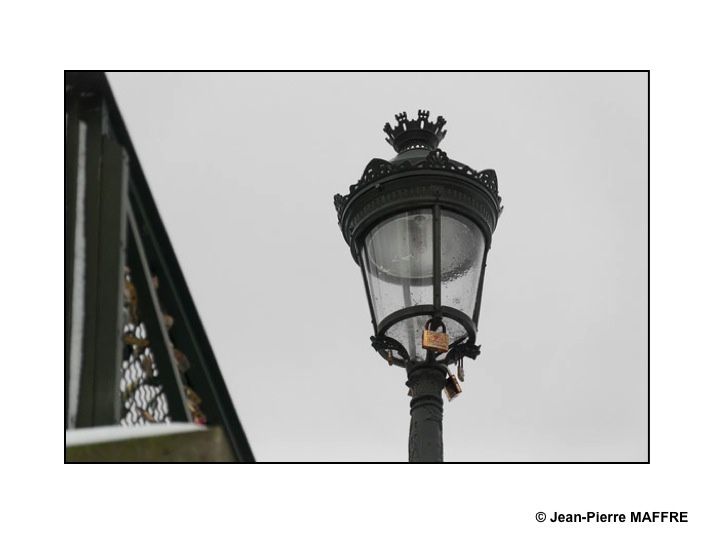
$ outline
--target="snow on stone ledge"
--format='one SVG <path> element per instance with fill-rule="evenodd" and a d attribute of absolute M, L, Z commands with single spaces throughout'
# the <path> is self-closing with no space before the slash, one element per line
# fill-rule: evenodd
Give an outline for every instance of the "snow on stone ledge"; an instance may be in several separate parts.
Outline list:
<path fill-rule="evenodd" d="M 197 424 L 176 422 L 178 423 L 150 424 L 134 426 L 123 426 L 119 425 L 111 426 L 104 426 L 66 430 L 66 446 L 76 446 L 80 445 L 102 443 L 135 438 L 139 438 L 174 434 L 205 430 L 206 428 Z"/>

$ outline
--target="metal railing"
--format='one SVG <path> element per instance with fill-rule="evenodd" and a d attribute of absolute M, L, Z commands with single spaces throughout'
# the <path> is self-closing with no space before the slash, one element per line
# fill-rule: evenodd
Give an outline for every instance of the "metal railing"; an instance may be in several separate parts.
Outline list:
<path fill-rule="evenodd" d="M 255 461 L 196 309 L 107 80 L 103 72 L 65 72 L 66 171 L 65 262 L 65 421 L 66 429 L 116 424 L 129 425 L 172 422 L 190 422 L 211 426 L 221 426 L 238 461 Z"/>

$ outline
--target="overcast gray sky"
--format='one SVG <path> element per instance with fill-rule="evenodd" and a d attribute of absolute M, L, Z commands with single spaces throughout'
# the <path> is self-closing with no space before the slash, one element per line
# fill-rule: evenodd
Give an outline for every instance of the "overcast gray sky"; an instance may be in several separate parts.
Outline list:
<path fill-rule="evenodd" d="M 447 134 L 441 146 L 450 156 L 477 169 L 496 168 L 504 208 L 488 258 L 478 339 L 483 351 L 476 361 L 467 361 L 462 395 L 444 408 L 445 461 L 635 461 L 647 459 L 648 216 L 647 169 L 647 75 L 643 73 L 282 73 L 180 74 L 110 73 L 110 82 L 254 453 L 258 461 L 406 461 L 409 418 L 405 371 L 388 365 L 370 348 L 371 323 L 361 276 L 339 231 L 332 196 L 357 181 L 370 158 L 394 156 L 381 127 L 402 109 L 414 117 L 419 107 L 447 118 Z"/>

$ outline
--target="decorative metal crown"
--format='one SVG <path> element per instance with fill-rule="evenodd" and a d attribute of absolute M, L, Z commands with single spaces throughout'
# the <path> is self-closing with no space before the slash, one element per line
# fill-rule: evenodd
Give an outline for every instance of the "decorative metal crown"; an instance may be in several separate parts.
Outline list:
<path fill-rule="evenodd" d="M 393 129 L 389 122 L 384 125 L 384 132 L 389 136 L 385 139 L 399 153 L 403 151 L 415 148 L 421 148 L 429 150 L 435 150 L 446 134 L 446 130 L 441 130 L 446 122 L 442 116 L 438 116 L 437 121 L 434 123 L 428 120 L 429 116 L 429 111 L 425 110 L 418 110 L 418 119 L 407 120 L 407 113 L 403 112 L 395 115 L 395 119 L 399 124 Z"/>

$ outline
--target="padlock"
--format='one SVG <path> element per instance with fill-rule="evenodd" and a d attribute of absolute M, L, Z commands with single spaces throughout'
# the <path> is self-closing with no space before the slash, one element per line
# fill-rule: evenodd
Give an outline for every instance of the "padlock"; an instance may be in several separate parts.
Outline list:
<path fill-rule="evenodd" d="M 449 401 L 451 401 L 461 393 L 462 389 L 455 375 L 449 374 L 445 384 L 445 391 L 447 395 Z"/>
<path fill-rule="evenodd" d="M 428 329 L 432 320 L 428 320 L 423 331 L 422 340 L 422 347 L 426 350 L 441 353 L 447 352 L 449 348 L 449 337 L 446 332 L 446 328 L 443 322 L 440 322 L 443 332 L 438 332 Z"/>
<path fill-rule="evenodd" d="M 462 382 L 464 382 L 465 378 L 463 362 L 463 357 L 460 357 L 460 358 L 457 363 L 457 375 L 458 379 Z"/>

